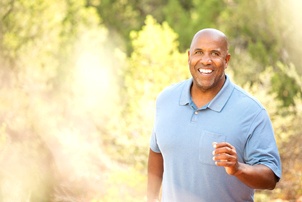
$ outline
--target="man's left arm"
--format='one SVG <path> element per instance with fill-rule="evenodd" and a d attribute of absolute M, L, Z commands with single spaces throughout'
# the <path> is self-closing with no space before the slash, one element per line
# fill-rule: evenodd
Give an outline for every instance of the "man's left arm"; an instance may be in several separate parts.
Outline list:
<path fill-rule="evenodd" d="M 260 164 L 254 165 L 250 165 L 243 163 L 239 162 L 238 159 L 235 147 L 230 144 L 226 142 L 220 143 L 214 143 L 213 159 L 217 166 L 223 166 L 228 174 L 236 177 L 242 182 L 248 186 L 254 189 L 274 189 L 279 179 L 270 168 L 264 165 Z"/>

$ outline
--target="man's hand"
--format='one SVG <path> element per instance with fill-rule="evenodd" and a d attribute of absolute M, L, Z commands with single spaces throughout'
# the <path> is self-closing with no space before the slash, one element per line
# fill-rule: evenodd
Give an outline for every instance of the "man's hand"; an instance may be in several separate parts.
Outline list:
<path fill-rule="evenodd" d="M 270 168 L 266 166 L 261 164 L 255 165 L 250 165 L 238 162 L 238 156 L 235 147 L 228 143 L 224 142 L 218 143 L 214 142 L 213 145 L 214 149 L 213 154 L 213 159 L 216 165 L 224 167 L 228 175 L 232 175 L 236 177 L 245 184 L 250 187 L 254 189 L 274 189 L 278 180 L 278 178 Z"/>
<path fill-rule="evenodd" d="M 215 141 L 213 144 L 214 149 L 213 154 L 213 160 L 214 160 L 216 165 L 219 166 L 223 166 L 228 174 L 231 175 L 236 175 L 239 170 L 239 164 L 237 155 L 235 147 L 230 144 L 226 142 L 216 143 Z"/>

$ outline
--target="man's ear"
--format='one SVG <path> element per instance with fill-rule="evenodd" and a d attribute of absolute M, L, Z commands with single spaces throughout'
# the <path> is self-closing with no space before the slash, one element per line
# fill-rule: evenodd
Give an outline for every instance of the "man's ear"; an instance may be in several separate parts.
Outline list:
<path fill-rule="evenodd" d="M 188 50 L 188 63 L 190 63 L 190 50 Z"/>
<path fill-rule="evenodd" d="M 225 58 L 225 61 L 228 66 L 228 64 L 231 58 L 231 55 L 229 54 L 227 54 Z"/>
<path fill-rule="evenodd" d="M 231 55 L 229 54 L 227 54 L 225 58 L 225 64 L 226 62 L 224 69 L 227 69 L 229 61 L 230 61 Z"/>

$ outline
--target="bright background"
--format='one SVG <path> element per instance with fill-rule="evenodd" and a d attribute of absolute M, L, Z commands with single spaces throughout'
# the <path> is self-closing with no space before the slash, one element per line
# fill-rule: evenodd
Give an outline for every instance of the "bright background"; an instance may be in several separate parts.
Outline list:
<path fill-rule="evenodd" d="M 302 193 L 302 97 L 302 68 L 301 63 L 302 45 L 302 3 L 298 0 L 257 0 L 251 1 L 237 0 L 82 0 L 0 0 L 0 201 L 5 202 L 136 202 L 145 200 L 148 147 L 154 116 L 154 103 L 157 95 L 164 87 L 189 77 L 186 53 L 193 35 L 199 30 L 206 27 L 213 27 L 221 30 L 229 36 L 232 58 L 227 72 L 234 81 L 258 98 L 268 110 L 272 120 L 283 164 L 283 177 L 274 191 L 256 191 L 256 201 L 265 202 L 277 199 L 295 202 Z"/>

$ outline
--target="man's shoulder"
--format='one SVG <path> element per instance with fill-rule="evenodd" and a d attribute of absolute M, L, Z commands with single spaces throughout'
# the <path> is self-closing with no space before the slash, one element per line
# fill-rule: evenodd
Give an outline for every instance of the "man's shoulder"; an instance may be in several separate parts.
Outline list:
<path fill-rule="evenodd" d="M 253 107 L 260 109 L 264 109 L 264 108 L 260 101 L 254 96 L 247 91 L 240 87 L 241 86 L 235 85 L 234 86 L 234 91 L 240 99 L 239 100 L 241 104 L 241 106 L 244 106 L 244 104 L 251 106 L 255 106 Z"/>
<path fill-rule="evenodd" d="M 188 80 L 184 80 L 177 83 L 172 84 L 169 86 L 168 86 L 161 91 L 159 95 L 159 97 L 162 96 L 173 94 L 171 95 L 180 94 L 181 94 L 183 90 L 183 88 L 187 85 L 189 85 L 190 79 L 186 79 Z"/>
<path fill-rule="evenodd" d="M 162 102 L 171 102 L 175 101 L 179 102 L 179 100 L 182 94 L 191 83 L 192 82 L 191 79 L 186 79 L 188 80 L 184 80 L 177 83 L 172 84 L 169 86 L 168 86 L 161 91 L 157 97 L 157 103 Z"/>

